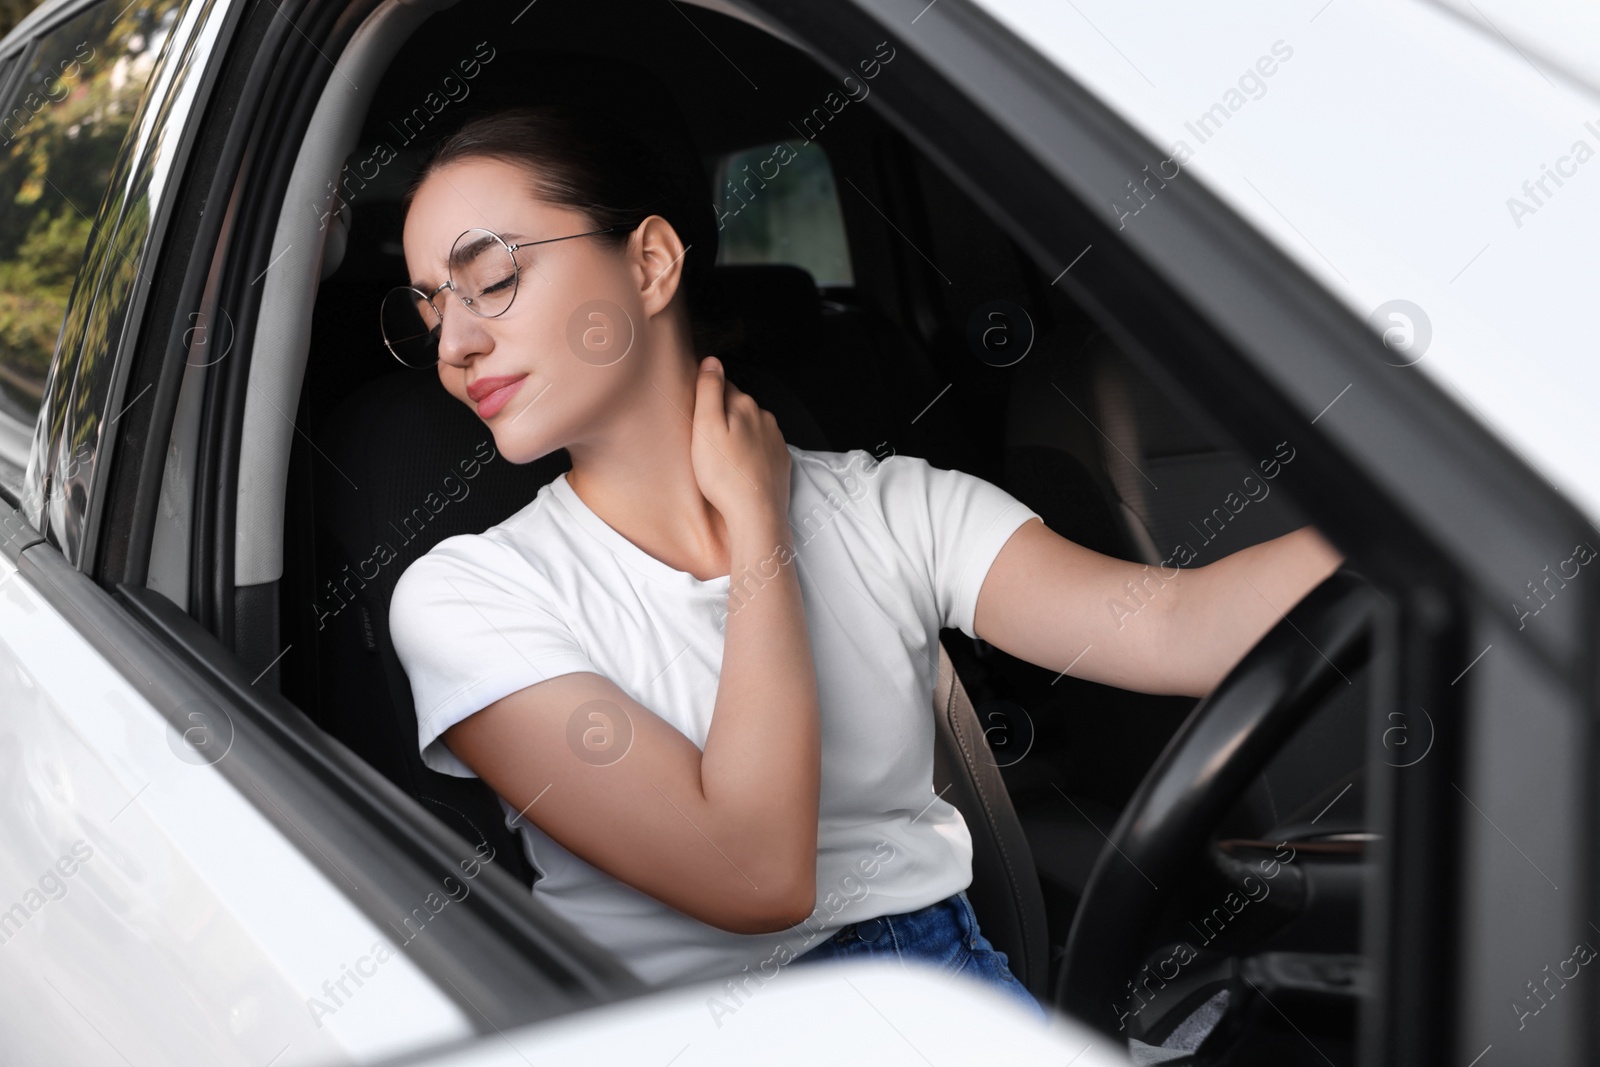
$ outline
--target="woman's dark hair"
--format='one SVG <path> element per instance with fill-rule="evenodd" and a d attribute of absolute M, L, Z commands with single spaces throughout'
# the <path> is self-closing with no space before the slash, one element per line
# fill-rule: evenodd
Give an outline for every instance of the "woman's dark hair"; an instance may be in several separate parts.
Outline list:
<path fill-rule="evenodd" d="M 674 167 L 605 112 L 577 103 L 540 103 L 506 108 L 473 119 L 441 141 L 408 188 L 401 203 L 406 212 L 427 176 L 448 164 L 467 159 L 491 159 L 520 166 L 528 175 L 530 192 L 541 201 L 584 212 L 592 222 L 584 229 L 620 228 L 593 238 L 618 251 L 624 246 L 631 231 L 650 214 L 658 214 L 670 222 L 688 250 L 682 260 L 681 287 L 696 356 L 723 355 L 743 339 L 742 323 L 728 311 L 716 290 L 712 272 L 718 245 L 715 209 L 693 169 L 684 165 Z"/>

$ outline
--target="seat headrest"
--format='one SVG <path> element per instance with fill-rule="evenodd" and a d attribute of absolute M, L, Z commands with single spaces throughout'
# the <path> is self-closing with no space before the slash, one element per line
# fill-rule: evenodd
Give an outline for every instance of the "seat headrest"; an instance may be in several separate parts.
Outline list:
<path fill-rule="evenodd" d="M 821 313 L 821 299 L 812 275 L 804 268 L 787 264 L 729 264 L 716 267 L 716 278 L 724 296 L 742 312 L 747 308 L 764 311 L 772 307 L 778 307 L 810 317 Z"/>
<path fill-rule="evenodd" d="M 713 272 L 713 284 L 727 311 L 744 322 L 744 340 L 728 359 L 729 366 L 758 365 L 786 374 L 813 365 L 821 357 L 821 300 L 811 275 L 801 267 L 781 264 L 721 265 Z"/>

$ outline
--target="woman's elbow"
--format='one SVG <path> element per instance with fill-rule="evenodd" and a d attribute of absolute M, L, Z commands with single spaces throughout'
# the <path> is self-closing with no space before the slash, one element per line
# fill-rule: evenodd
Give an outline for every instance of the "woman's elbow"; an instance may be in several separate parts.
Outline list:
<path fill-rule="evenodd" d="M 817 893 L 814 864 L 797 883 L 789 898 L 788 905 L 776 919 L 783 924 L 775 928 L 779 930 L 789 929 L 800 924 L 813 914 L 817 906 Z"/>
<path fill-rule="evenodd" d="M 816 884 L 814 867 L 802 876 L 793 878 L 776 890 L 757 889 L 746 896 L 738 906 L 712 924 L 733 933 L 762 934 L 785 931 L 805 921 L 816 909 Z"/>

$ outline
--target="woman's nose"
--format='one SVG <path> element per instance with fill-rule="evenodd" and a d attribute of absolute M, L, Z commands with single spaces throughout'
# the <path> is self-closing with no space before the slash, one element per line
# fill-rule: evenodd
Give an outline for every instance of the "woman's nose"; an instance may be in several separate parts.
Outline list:
<path fill-rule="evenodd" d="M 441 318 L 439 345 L 439 360 L 454 366 L 464 367 L 473 354 L 486 351 L 491 342 L 480 318 L 461 305 L 459 296 L 451 289 L 447 288 L 434 298 Z"/>

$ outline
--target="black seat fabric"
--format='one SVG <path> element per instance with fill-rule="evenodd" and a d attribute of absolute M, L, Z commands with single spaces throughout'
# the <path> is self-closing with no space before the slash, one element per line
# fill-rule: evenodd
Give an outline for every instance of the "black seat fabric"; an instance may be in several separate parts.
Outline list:
<path fill-rule="evenodd" d="M 387 625 L 389 600 L 402 572 L 446 536 L 483 531 L 527 504 L 542 486 L 571 466 L 564 449 L 526 465 L 512 465 L 497 454 L 491 430 L 442 387 L 434 371 L 399 369 L 356 390 L 332 413 L 318 443 L 332 469 L 316 471 L 319 644 L 321 725 L 432 811 L 471 844 L 489 840 L 496 858 L 531 886 L 534 873 L 510 831 L 494 794 L 481 781 L 443 775 L 424 766 L 417 748 L 417 725 L 408 681 L 391 642 Z M 380 546 L 386 546 L 393 558 L 376 567 Z"/>
<path fill-rule="evenodd" d="M 879 456 L 884 444 L 944 468 L 969 466 L 976 448 L 966 422 L 916 418 L 923 408 L 950 383 L 931 365 L 918 345 L 889 319 L 865 306 L 848 306 L 822 299 L 810 272 L 788 263 L 719 266 L 716 279 L 730 309 L 746 317 L 745 337 L 737 352 L 747 366 L 762 368 L 781 378 L 814 416 L 836 450 L 865 449 Z M 791 313 L 781 317 L 764 312 L 763 305 L 778 299 Z"/>

